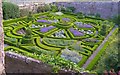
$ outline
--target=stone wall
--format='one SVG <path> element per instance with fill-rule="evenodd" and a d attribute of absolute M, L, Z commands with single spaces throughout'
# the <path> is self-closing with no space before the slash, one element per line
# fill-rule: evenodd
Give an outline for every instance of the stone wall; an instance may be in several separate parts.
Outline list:
<path fill-rule="evenodd" d="M 40 61 L 27 57 L 19 55 L 15 53 L 10 52 L 6 52 L 5 61 L 5 67 L 6 73 L 50 73 L 52 71 L 51 66 L 47 65 Z"/>
<path fill-rule="evenodd" d="M 112 17 L 118 14 L 118 3 L 120 2 L 114 2 L 110 1 L 106 2 L 102 1 L 104 2 L 58 2 L 57 5 L 60 6 L 61 5 L 66 7 L 71 6 L 75 7 L 76 8 L 75 12 L 82 12 L 86 14 L 92 14 L 95 13 L 93 14 L 97 13 L 100 14 L 102 18 L 107 18 Z"/>

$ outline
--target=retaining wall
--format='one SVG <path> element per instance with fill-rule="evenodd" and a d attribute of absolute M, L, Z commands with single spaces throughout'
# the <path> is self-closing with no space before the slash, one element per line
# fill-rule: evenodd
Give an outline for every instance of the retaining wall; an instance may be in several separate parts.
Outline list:
<path fill-rule="evenodd" d="M 75 7 L 76 8 L 75 12 L 82 12 L 86 14 L 92 14 L 95 13 L 93 14 L 97 13 L 100 14 L 102 18 L 109 18 L 117 15 L 118 13 L 118 6 L 119 2 L 114 2 L 110 1 L 106 2 L 102 1 L 104 2 L 57 2 L 53 3 L 59 5 L 57 6 L 61 6 L 61 5 L 66 7 L 71 6 Z"/>
<path fill-rule="evenodd" d="M 10 52 L 6 52 L 5 61 L 5 67 L 6 73 L 50 73 L 52 71 L 51 66 L 48 65 L 43 63 L 43 62 L 33 59 L 28 57 L 22 56 L 18 54 Z"/>

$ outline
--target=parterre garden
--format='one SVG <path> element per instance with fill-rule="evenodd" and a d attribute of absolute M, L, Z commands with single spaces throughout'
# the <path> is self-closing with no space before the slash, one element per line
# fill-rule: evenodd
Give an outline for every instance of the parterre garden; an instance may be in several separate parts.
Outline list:
<path fill-rule="evenodd" d="M 98 47 L 109 33 L 115 25 L 115 24 L 106 20 L 98 18 L 94 18 L 86 16 L 79 18 L 75 14 L 69 15 L 71 14 L 64 14 L 60 12 L 43 12 L 45 13 L 36 14 L 31 17 L 33 18 L 28 20 L 28 18 L 27 17 L 19 18 L 11 20 L 8 20 L 3 22 L 4 26 L 5 38 L 5 45 L 6 43 L 5 51 L 10 51 L 40 60 L 55 67 L 53 67 L 53 70 L 56 72 L 61 69 L 68 69 L 76 71 L 78 71 L 82 70 L 81 68 L 86 61 Z"/>

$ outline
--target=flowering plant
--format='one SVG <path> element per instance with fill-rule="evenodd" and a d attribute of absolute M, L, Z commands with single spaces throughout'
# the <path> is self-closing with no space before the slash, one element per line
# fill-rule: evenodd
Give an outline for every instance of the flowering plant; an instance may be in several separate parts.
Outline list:
<path fill-rule="evenodd" d="M 45 27 L 40 29 L 40 32 L 47 32 L 52 29 L 56 27 L 53 26 L 48 26 L 50 27 Z"/>
<path fill-rule="evenodd" d="M 48 23 L 52 23 L 47 20 L 37 20 L 37 22 Z"/>
<path fill-rule="evenodd" d="M 68 22 L 71 20 L 68 18 L 62 18 L 63 21 Z"/>
<path fill-rule="evenodd" d="M 82 36 L 85 35 L 81 32 L 72 28 L 70 28 L 70 30 L 73 34 L 75 36 Z"/>
<path fill-rule="evenodd" d="M 81 22 L 75 22 L 75 23 L 78 27 L 87 28 L 92 28 L 94 27 L 89 24 L 85 24 Z"/>

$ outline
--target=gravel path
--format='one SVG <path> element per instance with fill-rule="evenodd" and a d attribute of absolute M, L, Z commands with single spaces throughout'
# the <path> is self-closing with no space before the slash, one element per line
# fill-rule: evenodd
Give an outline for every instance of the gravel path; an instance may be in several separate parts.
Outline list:
<path fill-rule="evenodd" d="M 93 53 L 88 59 L 85 64 L 84 64 L 82 68 L 86 68 L 91 61 L 93 60 L 96 55 L 101 49 L 104 45 L 105 43 L 112 34 L 117 27 L 114 27 L 104 40 L 101 44 Z"/>

